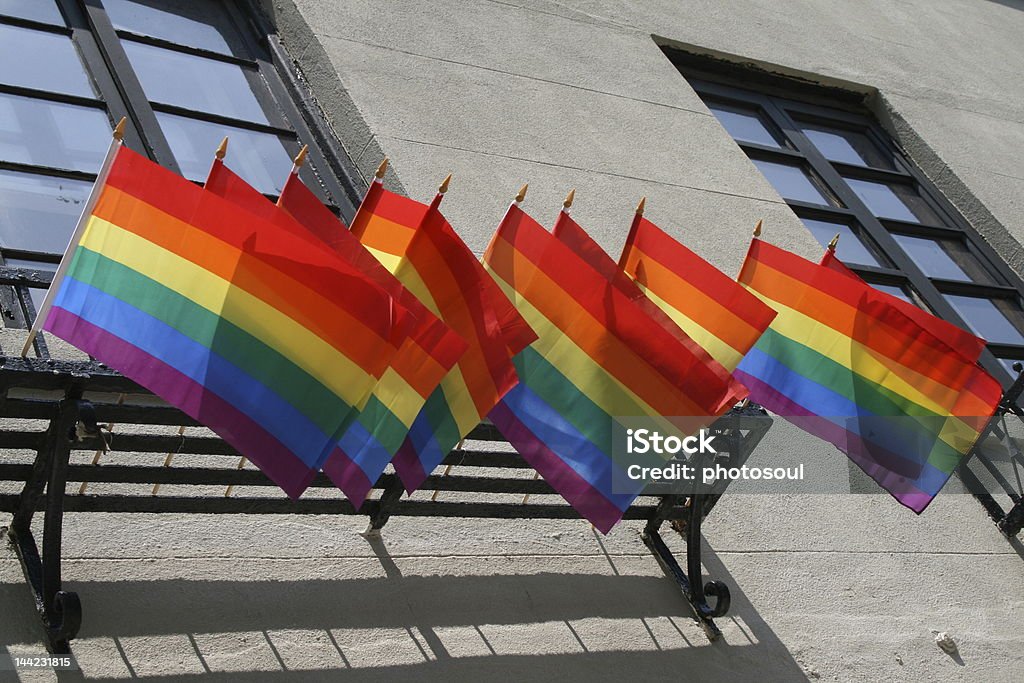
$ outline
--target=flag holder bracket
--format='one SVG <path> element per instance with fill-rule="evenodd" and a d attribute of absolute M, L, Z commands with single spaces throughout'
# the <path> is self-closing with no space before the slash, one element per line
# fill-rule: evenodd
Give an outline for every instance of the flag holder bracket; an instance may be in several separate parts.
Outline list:
<path fill-rule="evenodd" d="M 369 525 L 363 535 L 367 537 L 379 537 L 382 529 L 389 519 L 395 507 L 405 490 L 400 478 L 395 475 L 386 486 L 369 516 Z"/>
<path fill-rule="evenodd" d="M 285 495 L 266 495 L 275 485 L 256 468 L 237 469 L 239 453 L 219 438 L 191 428 L 199 424 L 176 408 L 154 402 L 151 393 L 99 363 L 0 356 L 0 419 L 0 439 L 0 482 L 19 483 L 22 493 L 0 493 L 0 512 L 14 514 L 6 538 L 16 553 L 42 621 L 47 649 L 54 654 L 67 653 L 84 616 L 78 594 L 63 589 L 61 572 L 62 528 L 64 513 L 279 514 L 358 515 L 369 519 L 368 536 L 376 536 L 392 517 L 579 520 L 579 515 L 544 480 L 525 476 L 532 469 L 519 453 L 486 442 L 505 442 L 492 424 L 480 424 L 468 437 L 470 446 L 452 451 L 419 488 L 426 493 L 445 494 L 407 497 L 396 473 L 386 473 L 372 486 L 375 493 L 358 508 L 338 495 L 322 495 L 336 488 L 322 472 L 312 481 L 310 494 L 293 501 Z M 625 511 L 623 519 L 644 522 L 643 539 L 668 577 L 676 582 L 710 639 L 720 634 L 713 620 L 729 608 L 729 591 L 722 583 L 701 581 L 701 526 L 723 491 L 711 490 L 701 495 L 644 495 Z M 734 466 L 743 465 L 773 422 L 760 408 L 749 405 L 725 415 L 712 425 L 720 453 Z M 666 522 L 681 534 L 687 555 L 684 572 L 663 535 Z M 43 514 L 42 544 L 37 544 L 32 531 L 34 513 Z M 117 437 L 108 443 L 101 428 L 117 424 Z M 223 495 L 225 485 L 233 488 L 232 496 Z"/>
<path fill-rule="evenodd" d="M 705 495 L 694 495 L 687 498 L 689 514 L 683 525 L 673 523 L 673 527 L 684 536 L 686 543 L 687 571 L 683 570 L 659 533 L 666 512 L 676 504 L 678 497 L 666 496 L 658 506 L 659 513 L 649 520 L 641 534 L 642 539 L 658 561 L 665 573 L 676 581 L 693 612 L 694 616 L 711 641 L 721 636 L 721 631 L 712 619 L 725 615 L 730 607 L 731 596 L 728 586 L 719 580 L 703 583 L 702 574 L 701 547 L 702 541 L 701 528 Z M 709 595 L 716 598 L 714 607 L 710 606 L 706 600 Z"/>
<path fill-rule="evenodd" d="M 989 515 L 1001 533 L 1008 538 L 1016 537 L 1024 526 L 1024 494 L 1019 485 L 1014 486 L 983 451 L 987 440 L 991 435 L 1015 448 L 1005 424 L 1006 416 L 1013 415 L 1024 421 L 1024 409 L 1020 404 L 1024 389 L 1024 363 L 1014 363 L 1014 370 L 1019 374 L 1013 383 L 1004 393 L 992 417 L 968 454 L 956 470 L 967 489 L 972 493 Z M 1001 489 L 1010 500 L 1012 506 L 1006 511 L 991 493 L 992 488 Z M 1011 462 L 1015 462 L 1017 467 L 1024 467 L 1024 454 L 1018 451 L 1008 453 Z M 972 468 L 976 463 L 983 475 L 990 481 L 984 484 Z"/>
<path fill-rule="evenodd" d="M 57 403 L 56 412 L 42 441 L 30 474 L 18 499 L 10 527 L 6 529 L 7 539 L 17 555 L 43 625 L 47 648 L 53 654 L 66 654 L 70 652 L 69 643 L 77 634 L 82 621 L 82 605 L 76 592 L 62 590 L 62 537 L 65 493 L 70 454 L 74 443 L 90 437 L 99 437 L 100 433 L 92 403 L 82 399 L 83 391 L 81 385 L 73 384 L 66 391 L 65 398 Z M 44 512 L 42 553 L 31 530 L 34 513 L 41 507 Z"/>
<path fill-rule="evenodd" d="M 715 482 L 708 486 L 698 485 L 687 495 L 667 495 L 663 497 L 642 531 L 641 538 L 660 564 L 664 572 L 677 583 L 694 616 L 711 641 L 722 635 L 713 619 L 725 615 L 731 606 L 731 594 L 727 584 L 716 580 L 704 581 L 702 573 L 702 524 L 725 492 L 729 482 L 724 480 Z M 744 465 L 772 424 L 772 420 L 761 406 L 747 401 L 733 409 L 710 427 L 718 443 L 725 443 L 726 447 L 723 451 L 727 467 L 738 467 Z M 686 566 L 685 572 L 659 532 L 665 522 L 685 540 Z M 709 596 L 715 600 L 712 606 L 708 601 Z M 681 508 L 683 512 L 681 516 L 676 513 Z"/>

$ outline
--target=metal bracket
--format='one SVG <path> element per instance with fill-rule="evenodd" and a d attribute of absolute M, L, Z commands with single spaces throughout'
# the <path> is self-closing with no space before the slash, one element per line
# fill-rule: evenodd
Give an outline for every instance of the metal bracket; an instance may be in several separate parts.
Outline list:
<path fill-rule="evenodd" d="M 679 496 L 665 496 L 655 514 L 648 522 L 641 536 L 644 542 L 655 556 L 664 571 L 676 581 L 693 612 L 695 618 L 702 627 L 710 640 L 714 640 L 721 636 L 721 631 L 712 619 L 725 615 L 730 607 L 731 597 L 727 584 L 719 581 L 702 582 L 701 548 L 702 544 L 701 527 L 704 515 L 704 495 L 692 495 L 687 498 L 689 516 L 681 533 L 686 541 L 687 572 L 683 570 L 659 533 L 660 527 L 668 513 L 679 501 Z M 706 600 L 709 595 L 715 598 L 714 607 L 710 606 Z"/>
<path fill-rule="evenodd" d="M 728 586 L 720 581 L 712 580 L 705 583 L 702 576 L 702 523 L 724 493 L 727 485 L 717 482 L 709 487 L 697 488 L 685 495 L 668 495 L 663 497 L 644 528 L 642 538 L 663 569 L 678 585 L 691 608 L 694 616 L 712 641 L 722 635 L 713 618 L 726 615 L 731 603 L 731 596 Z M 728 444 L 726 452 L 731 466 L 739 466 L 745 463 L 771 426 L 771 420 L 761 406 L 744 401 L 711 426 L 718 437 Z M 672 517 L 671 527 L 686 541 L 686 571 L 684 571 L 660 535 L 661 525 Z M 672 514 L 682 504 L 688 514 L 681 518 Z M 712 606 L 708 601 L 709 596 L 715 600 Z"/>
<path fill-rule="evenodd" d="M 1018 376 L 1012 385 L 1005 391 L 995 412 L 980 434 L 974 445 L 957 469 L 959 475 L 969 490 L 981 504 L 995 523 L 1000 532 L 1009 538 L 1016 536 L 1024 526 L 1024 497 L 1009 488 L 1009 484 L 1004 481 L 1002 483 L 1013 504 L 1009 510 L 1005 510 L 967 465 L 977 456 L 978 462 L 1000 481 L 1000 476 L 993 464 L 982 457 L 979 450 L 983 442 L 993 433 L 998 438 L 1011 438 L 1005 427 L 1005 417 L 1010 414 L 1015 415 L 1024 420 L 1024 409 L 1018 404 L 1024 391 L 1024 364 L 1017 362 L 1013 367 Z M 999 426 L 1000 421 L 1004 421 L 1003 428 Z"/>
<path fill-rule="evenodd" d="M 379 536 L 381 530 L 390 518 L 392 510 L 404 492 L 404 487 L 399 477 L 395 473 L 392 480 L 383 491 L 379 500 L 374 501 L 375 506 L 371 508 L 369 526 L 363 534 L 365 536 Z"/>
<path fill-rule="evenodd" d="M 100 434 L 92 404 L 81 398 L 82 390 L 72 386 L 58 406 L 38 450 L 31 474 L 21 493 L 18 506 L 7 535 L 18 557 L 42 621 L 47 649 L 54 654 L 69 654 L 69 641 L 76 636 L 81 625 L 82 607 L 77 593 L 62 590 L 61 558 L 62 530 L 67 472 L 72 442 Z M 43 546 L 41 555 L 31 529 L 32 518 L 41 503 L 44 509 L 43 532 Z"/>

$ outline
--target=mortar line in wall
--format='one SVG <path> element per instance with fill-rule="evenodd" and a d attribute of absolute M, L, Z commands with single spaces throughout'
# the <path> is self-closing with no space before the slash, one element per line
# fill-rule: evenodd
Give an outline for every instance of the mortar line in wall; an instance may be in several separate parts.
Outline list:
<path fill-rule="evenodd" d="M 531 12 L 557 18 L 582 24 L 601 25 L 620 28 L 638 32 L 643 32 L 640 28 L 630 24 L 626 24 L 609 19 L 605 17 L 601 17 L 576 10 L 578 14 L 582 14 L 593 21 L 587 21 L 574 17 L 543 10 L 536 8 L 531 8 L 511 2 L 504 2 L 500 0 L 486 0 L 494 4 L 526 12 Z M 552 3 L 571 11 L 572 9 L 565 6 L 563 3 Z"/>
<path fill-rule="evenodd" d="M 996 121 L 1024 124 L 1024 112 L 1012 116 L 1002 116 L 963 106 L 957 106 L 937 97 L 932 97 L 927 93 L 915 95 L 893 88 L 886 88 L 881 91 L 884 96 L 893 95 L 916 102 L 922 101 L 951 109 L 984 117 Z M 906 120 L 906 113 L 894 107 L 897 113 Z M 945 93 L 931 91 L 940 96 Z"/>
<path fill-rule="evenodd" d="M 1012 548 L 1005 552 L 993 551 L 944 551 L 883 549 L 875 550 L 812 549 L 762 549 L 736 550 L 712 548 L 715 555 L 738 555 L 796 554 L 813 555 L 861 555 L 961 557 L 1020 557 Z M 64 558 L 64 563 L 87 562 L 115 563 L 144 561 L 175 562 L 186 560 L 236 561 L 240 559 L 267 561 L 292 562 L 298 560 L 375 560 L 373 555 L 325 555 L 261 556 L 240 554 L 236 555 L 192 555 L 111 557 L 95 556 L 68 556 Z M 625 553 L 596 553 L 544 553 L 514 554 L 491 553 L 473 554 L 389 554 L 392 559 L 432 560 L 437 559 L 575 559 L 642 558 L 650 557 L 649 552 Z"/>
<path fill-rule="evenodd" d="M 960 15 L 952 13 L 942 8 L 939 3 L 933 3 L 929 2 L 926 3 L 928 10 L 954 19 L 958 21 L 963 21 L 964 17 Z M 971 17 L 978 26 L 983 26 L 990 29 L 1003 30 L 1005 26 L 998 25 L 979 20 L 975 17 Z"/>
<path fill-rule="evenodd" d="M 443 63 L 458 65 L 490 72 L 559 86 L 611 97 L 658 106 L 703 116 L 714 116 L 708 112 L 656 101 L 610 92 L 573 84 L 485 66 L 416 52 L 408 50 L 358 40 L 324 32 L 324 37 L 351 43 L 367 47 L 371 47 Z"/>
<path fill-rule="evenodd" d="M 961 167 L 977 172 L 986 173 L 1019 181 L 1024 181 L 1024 177 L 1016 175 L 998 171 L 983 167 L 969 164 L 965 164 Z"/>
<path fill-rule="evenodd" d="M 786 206 L 784 201 L 774 199 L 729 192 L 707 188 L 635 176 L 579 167 L 547 161 L 483 151 L 383 134 L 378 134 L 377 138 L 388 139 L 410 143 L 499 158 L 583 172 L 677 188 L 704 192 L 779 205 Z"/>

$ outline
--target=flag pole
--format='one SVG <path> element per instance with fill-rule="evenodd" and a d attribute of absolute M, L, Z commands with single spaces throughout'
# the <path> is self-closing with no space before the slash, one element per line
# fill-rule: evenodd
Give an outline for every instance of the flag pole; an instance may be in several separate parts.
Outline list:
<path fill-rule="evenodd" d="M 646 202 L 646 196 L 642 196 L 636 207 L 634 215 L 629 232 L 623 246 L 618 263 L 619 270 L 625 270 L 627 258 L 630 246 L 636 238 L 636 234 L 639 229 L 640 222 L 643 218 Z"/>
<path fill-rule="evenodd" d="M 563 203 L 559 214 L 555 222 L 553 229 L 554 234 L 558 234 L 560 224 L 563 218 L 568 218 L 570 215 L 572 206 L 573 206 L 575 195 L 575 187 L 568 192 L 568 193 Z"/>
<path fill-rule="evenodd" d="M 517 194 L 514 199 L 514 204 L 518 205 L 524 203 L 528 189 L 528 183 L 524 183 Z"/>
<path fill-rule="evenodd" d="M 832 239 L 827 246 L 827 250 L 830 252 L 835 253 L 838 242 L 840 238 L 840 233 L 837 233 Z"/>
<path fill-rule="evenodd" d="M 754 227 L 753 232 L 753 237 L 757 238 L 761 236 L 762 232 L 763 223 L 763 219 L 758 219 Z"/>
<path fill-rule="evenodd" d="M 163 466 L 168 469 L 171 466 L 175 452 L 171 451 L 166 454 Z M 186 429 L 186 425 L 180 425 L 177 434 L 181 438 L 181 442 L 179 444 L 179 448 L 184 444 L 184 434 Z M 161 487 L 161 483 L 158 482 L 153 485 L 152 494 L 150 495 L 157 495 Z"/>
<path fill-rule="evenodd" d="M 528 183 L 524 183 L 515 197 L 513 202 L 510 206 L 506 213 L 513 207 L 517 207 L 522 204 L 525 200 L 528 189 Z M 569 206 L 571 206 L 574 195 L 574 189 L 567 198 L 565 203 L 563 205 L 563 211 L 567 212 Z M 522 504 L 526 505 L 530 497 L 529 493 L 523 495 Z M 533 479 L 535 482 L 539 477 L 539 472 L 535 471 Z"/>
<path fill-rule="evenodd" d="M 298 153 L 294 158 L 292 167 L 289 173 L 289 181 L 292 176 L 297 176 L 301 168 L 304 164 L 308 153 L 308 145 L 304 144 Z M 276 203 L 278 207 L 282 207 L 282 198 L 280 194 Z"/>
<path fill-rule="evenodd" d="M 243 470 L 248 462 L 246 457 L 242 456 L 239 461 L 236 467 L 236 470 Z M 229 484 L 226 488 L 224 495 L 226 497 L 230 497 L 235 486 L 234 484 Z"/>
<path fill-rule="evenodd" d="M 211 165 L 211 174 L 218 162 L 223 162 L 228 148 L 229 138 L 225 135 L 215 152 L 215 158 Z M 165 468 L 171 466 L 174 456 L 174 452 L 167 452 L 163 465 Z M 237 469 L 239 470 L 243 469 L 248 461 L 243 455 L 238 462 Z M 225 490 L 224 497 L 230 497 L 235 485 L 228 485 Z M 158 495 L 161 485 L 157 483 L 153 485 L 152 495 Z M 178 432 L 178 436 L 183 437 L 185 429 L 185 425 L 180 425 Z M 305 145 L 298 155 L 304 156 L 306 149 Z M 295 163 L 299 163 L 297 156 Z M 293 165 L 293 172 L 297 168 Z"/>
<path fill-rule="evenodd" d="M 453 450 L 453 452 L 457 452 L 461 453 L 464 445 L 465 438 L 462 438 L 457 444 Z M 447 477 L 449 474 L 453 466 L 452 464 L 447 464 L 441 478 Z M 436 501 L 438 495 L 441 489 L 435 489 L 432 494 L 431 501 Z"/>
<path fill-rule="evenodd" d="M 503 223 L 506 218 L 513 207 L 519 207 L 525 200 L 529 187 L 528 183 L 524 183 L 507 209 L 505 215 L 499 223 Z"/>
<path fill-rule="evenodd" d="M 215 151 L 214 159 L 211 165 L 209 173 L 208 171 L 207 184 L 218 162 L 223 162 L 227 152 L 229 139 L 226 135 L 220 143 Z"/>
<path fill-rule="evenodd" d="M 436 210 L 441 202 L 449 187 L 450 182 L 453 174 L 449 173 L 439 186 L 437 193 L 429 206 L 429 210 Z"/>
<path fill-rule="evenodd" d="M 126 117 L 122 117 L 113 130 L 111 141 L 90 194 L 85 203 L 81 214 L 64 253 L 31 327 L 21 353 L 21 357 L 26 357 L 52 306 L 57 290 L 69 267 L 72 258 L 98 199 L 98 189 L 104 185 L 114 158 L 122 145 L 126 124 Z"/>
<path fill-rule="evenodd" d="M 375 189 L 383 186 L 383 180 L 387 170 L 389 163 L 388 157 L 384 157 L 374 173 L 374 176 L 366 192 L 363 196 L 357 208 L 352 221 L 352 225 L 356 224 L 359 215 L 368 198 Z"/>
<path fill-rule="evenodd" d="M 102 435 L 102 430 L 100 433 L 102 443 L 100 449 L 96 450 L 91 462 L 92 465 L 98 465 L 102 455 L 108 448 L 108 442 Z M 80 495 L 85 494 L 89 482 L 83 477 L 79 490 Z M 126 397 L 126 393 L 120 393 L 116 405 L 121 406 L 124 402 Z M 106 424 L 108 435 L 112 435 L 116 425 L 113 423 Z"/>

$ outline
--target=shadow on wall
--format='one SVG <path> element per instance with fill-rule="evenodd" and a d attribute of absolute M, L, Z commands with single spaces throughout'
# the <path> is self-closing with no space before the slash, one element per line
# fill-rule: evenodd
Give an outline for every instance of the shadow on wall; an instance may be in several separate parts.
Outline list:
<path fill-rule="evenodd" d="M 712 644 L 693 622 L 673 580 L 658 576 L 562 574 L 403 577 L 380 541 L 373 544 L 387 577 L 283 582 L 184 581 L 67 582 L 82 597 L 86 617 L 73 649 L 85 674 L 115 680 L 164 676 L 240 681 L 287 680 L 323 680 L 326 674 L 341 680 L 476 680 L 488 678 L 539 680 L 557 676 L 564 681 L 679 679 L 696 674 L 702 681 L 763 680 L 804 680 L 805 673 L 751 605 L 716 556 L 706 551 L 710 574 L 729 583 L 733 592 L 731 614 L 718 620 L 725 636 Z M 26 654 L 25 647 L 1 644 L 38 642 L 38 623 L 25 585 L 0 583 L 0 646 L 15 654 Z M 61 673 L 60 680 L 83 680 L 82 672 Z"/>

